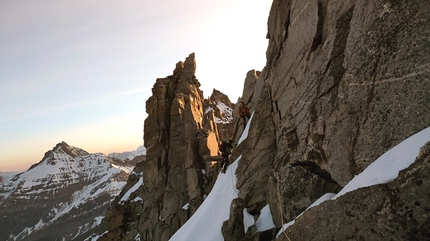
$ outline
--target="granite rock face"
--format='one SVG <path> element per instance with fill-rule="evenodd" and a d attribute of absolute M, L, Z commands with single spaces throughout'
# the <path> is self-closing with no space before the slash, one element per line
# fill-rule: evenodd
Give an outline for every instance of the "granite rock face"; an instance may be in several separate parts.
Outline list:
<path fill-rule="evenodd" d="M 254 114 L 248 139 L 243 143 L 243 154 L 237 170 L 239 195 L 245 202 L 244 206 L 257 217 L 260 209 L 270 203 L 275 224 L 279 226 L 292 220 L 323 194 L 329 192 L 336 193 L 354 177 L 385 152 L 408 137 L 430 125 L 430 63 L 430 6 L 428 1 L 414 0 L 405 2 L 372 0 L 326 1 L 307 0 L 303 1 L 285 0 L 274 0 L 268 21 L 268 37 L 267 63 L 256 82 L 245 86 L 247 96 L 251 96 L 251 104 Z M 402 234 L 407 236 L 415 229 L 407 229 L 405 225 Z M 375 187 L 376 195 L 384 196 L 383 191 Z M 393 214 L 392 219 L 404 218 Z M 329 218 L 332 214 L 322 211 Z M 313 240 L 317 238 L 309 238 L 300 240 Z M 248 89 L 255 89 L 252 94 Z"/>
<path fill-rule="evenodd" d="M 430 141 L 421 150 L 415 162 L 408 168 L 400 172 L 399 177 L 391 183 L 378 185 L 359 189 L 352 193 L 348 193 L 338 198 L 334 201 L 326 201 L 316 208 L 312 208 L 306 211 L 301 217 L 297 218 L 294 225 L 285 232 L 291 240 L 428 240 L 430 227 L 429 218 L 430 203 L 429 198 L 430 182 L 428 177 L 430 169 Z M 278 240 L 287 240 L 284 236 Z"/>
<path fill-rule="evenodd" d="M 221 230 L 225 241 L 234 241 L 243 239 L 245 236 L 243 217 L 244 202 L 241 198 L 237 198 L 232 200 L 230 208 L 230 213 L 229 218 L 222 226 L 222 230 Z"/>
<path fill-rule="evenodd" d="M 209 193 L 220 170 L 218 165 L 211 163 L 210 156 L 218 156 L 218 142 L 221 136 L 231 136 L 231 111 L 234 106 L 226 96 L 220 92 L 215 90 L 209 100 L 204 100 L 200 85 L 195 76 L 196 64 L 195 55 L 191 54 L 184 62 L 178 62 L 172 76 L 157 79 L 152 90 L 153 94 L 146 102 L 146 110 L 148 114 L 144 127 L 144 141 L 146 149 L 146 161 L 139 163 L 129 179 L 127 185 L 112 206 L 105 219 L 104 228 L 106 232 L 98 240 L 133 240 L 137 237 L 141 240 L 168 240 L 193 214 Z M 125 198 L 128 192 L 129 197 Z"/>

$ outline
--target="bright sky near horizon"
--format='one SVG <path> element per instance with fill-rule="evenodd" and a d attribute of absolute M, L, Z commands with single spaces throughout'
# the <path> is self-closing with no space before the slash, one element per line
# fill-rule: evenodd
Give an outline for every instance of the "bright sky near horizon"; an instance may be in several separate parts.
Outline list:
<path fill-rule="evenodd" d="M 265 53 L 267 46 L 267 20 L 272 1 L 220 0 L 211 1 L 187 0 L 182 1 L 164 0 L 85 1 L 23 0 L 23 1 L 0 1 L 0 171 L 22 171 L 42 159 L 45 152 L 51 149 L 59 142 L 63 141 L 92 153 L 99 152 L 104 153 L 130 151 L 143 144 L 143 124 L 146 117 L 145 102 L 151 94 L 151 89 L 157 78 L 171 75 L 178 61 L 183 61 L 191 53 L 196 53 L 197 69 L 196 75 L 206 98 L 214 88 L 228 95 L 234 103 L 241 94 L 246 73 L 252 69 L 262 70 L 266 62 Z"/>

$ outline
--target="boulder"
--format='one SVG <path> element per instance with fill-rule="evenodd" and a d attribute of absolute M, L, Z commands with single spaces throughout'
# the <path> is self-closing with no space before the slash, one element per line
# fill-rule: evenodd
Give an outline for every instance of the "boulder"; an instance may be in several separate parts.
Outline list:
<path fill-rule="evenodd" d="M 244 236 L 245 236 L 243 214 L 244 205 L 244 201 L 240 198 L 237 198 L 232 200 L 230 208 L 230 212 L 229 219 L 223 223 L 221 232 L 222 231 L 224 238 L 225 241 L 238 241 L 243 240 Z"/>

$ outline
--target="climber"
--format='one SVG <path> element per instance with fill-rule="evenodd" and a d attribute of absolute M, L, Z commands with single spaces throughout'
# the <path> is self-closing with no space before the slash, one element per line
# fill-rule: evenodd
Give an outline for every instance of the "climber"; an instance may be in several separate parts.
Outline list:
<path fill-rule="evenodd" d="M 251 115 L 250 116 L 250 111 L 249 109 L 243 101 L 240 101 L 238 110 L 240 117 L 244 119 L 245 124 L 247 123 L 246 118 L 248 118 L 249 119 Z"/>
<path fill-rule="evenodd" d="M 219 144 L 219 151 L 221 154 L 222 158 L 221 165 L 222 169 L 222 173 L 226 173 L 225 172 L 229 163 L 229 155 L 231 154 L 232 150 L 234 147 L 232 140 L 231 139 L 228 141 L 220 141 Z"/>

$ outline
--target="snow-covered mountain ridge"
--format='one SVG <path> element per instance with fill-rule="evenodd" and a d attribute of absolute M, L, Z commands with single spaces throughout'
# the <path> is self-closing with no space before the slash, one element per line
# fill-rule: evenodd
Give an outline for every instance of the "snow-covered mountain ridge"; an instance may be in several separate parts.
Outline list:
<path fill-rule="evenodd" d="M 9 236 L 15 240 L 30 240 L 38 238 L 46 238 L 61 237 L 68 240 L 83 234 L 100 223 L 102 217 L 112 199 L 119 194 L 133 168 L 132 164 L 113 158 L 108 157 L 101 153 L 91 154 L 79 148 L 70 146 L 64 141 L 55 146 L 52 150 L 48 151 L 40 162 L 32 166 L 29 170 L 14 177 L 0 184 L 0 214 L 3 218 L 0 222 L 0 240 L 7 240 Z M 58 228 L 66 223 L 68 228 Z"/>
<path fill-rule="evenodd" d="M 123 161 L 129 160 L 133 160 L 135 157 L 140 156 L 146 155 L 146 148 L 142 145 L 135 150 L 133 151 L 128 151 L 120 153 L 113 152 L 113 153 L 108 154 L 108 157 L 112 157 L 117 158 Z"/>
<path fill-rule="evenodd" d="M 228 124 L 233 123 L 233 109 L 228 106 L 225 104 L 219 101 L 217 101 L 213 104 L 215 105 L 220 114 L 218 115 L 222 118 L 216 117 L 215 116 L 216 123 L 221 124 Z M 210 107 L 205 110 L 205 114 L 206 113 L 214 109 L 211 107 Z"/>

